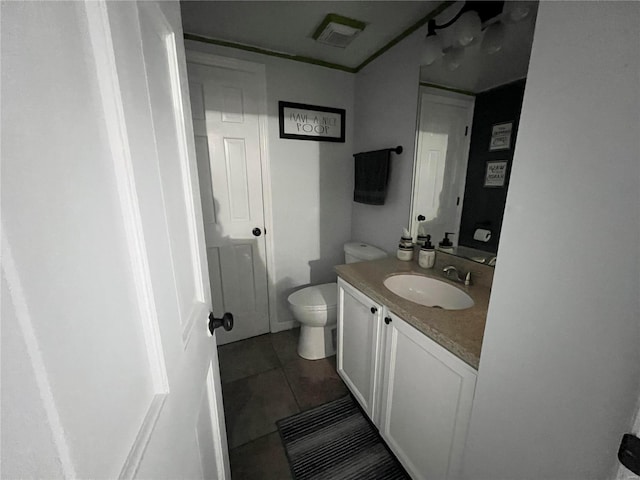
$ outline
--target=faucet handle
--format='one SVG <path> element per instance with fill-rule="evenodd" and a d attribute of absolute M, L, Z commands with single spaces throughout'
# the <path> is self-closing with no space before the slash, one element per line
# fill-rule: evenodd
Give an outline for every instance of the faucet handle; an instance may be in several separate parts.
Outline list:
<path fill-rule="evenodd" d="M 470 270 L 466 275 L 465 277 L 464 284 L 467 286 L 472 285 L 471 272 Z"/>
<path fill-rule="evenodd" d="M 446 277 L 450 277 L 450 273 L 455 271 L 456 277 L 459 277 L 457 268 L 454 266 L 450 265 L 443 268 L 443 272 Z"/>

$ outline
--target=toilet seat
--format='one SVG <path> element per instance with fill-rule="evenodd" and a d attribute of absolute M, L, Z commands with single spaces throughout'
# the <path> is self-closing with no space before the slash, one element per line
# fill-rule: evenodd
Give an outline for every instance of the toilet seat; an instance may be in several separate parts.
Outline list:
<path fill-rule="evenodd" d="M 337 307 L 337 283 L 331 283 L 309 286 L 295 292 L 291 294 L 288 298 L 290 304 L 299 308 L 312 311 L 325 310 L 329 310 Z"/>

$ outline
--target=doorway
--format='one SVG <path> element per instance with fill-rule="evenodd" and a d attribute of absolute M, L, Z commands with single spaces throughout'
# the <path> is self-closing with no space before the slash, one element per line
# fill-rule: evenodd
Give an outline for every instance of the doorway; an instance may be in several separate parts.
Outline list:
<path fill-rule="evenodd" d="M 431 234 L 431 241 L 435 244 L 443 238 L 445 232 L 454 232 L 453 242 L 456 246 L 461 217 L 466 173 L 474 105 L 474 97 L 442 91 L 433 88 L 421 87 L 416 144 L 411 215 L 410 220 L 412 238 L 417 237 L 420 228 L 426 234 Z"/>
<path fill-rule="evenodd" d="M 196 52 L 187 52 L 187 63 L 194 130 L 209 272 L 211 278 L 213 309 L 217 317 L 228 311 L 234 313 L 235 323 L 233 330 L 218 334 L 218 346 L 270 332 L 270 319 L 275 317 L 274 288 L 269 280 L 273 267 L 270 185 L 267 149 L 266 96 L 265 65 Z"/>

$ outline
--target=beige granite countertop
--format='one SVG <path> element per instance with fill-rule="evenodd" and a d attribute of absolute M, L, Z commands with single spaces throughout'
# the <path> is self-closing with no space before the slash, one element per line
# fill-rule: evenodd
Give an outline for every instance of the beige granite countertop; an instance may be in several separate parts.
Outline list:
<path fill-rule="evenodd" d="M 477 370 L 479 362 L 488 306 L 490 291 L 488 287 L 480 285 L 467 286 L 446 280 L 440 273 L 440 269 L 422 269 L 415 261 L 407 262 L 390 257 L 386 259 L 335 266 L 335 270 L 341 278 L 377 302 L 384 305 L 391 311 Z M 436 278 L 451 284 L 468 293 L 473 299 L 475 303 L 472 308 L 461 310 L 446 310 L 419 305 L 404 299 L 393 293 L 382 284 L 388 276 L 407 273 Z"/>

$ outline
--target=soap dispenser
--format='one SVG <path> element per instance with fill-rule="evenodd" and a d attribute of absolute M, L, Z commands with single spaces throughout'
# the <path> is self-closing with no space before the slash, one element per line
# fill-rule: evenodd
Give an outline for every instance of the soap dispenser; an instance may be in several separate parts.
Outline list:
<path fill-rule="evenodd" d="M 424 246 L 428 237 L 430 238 L 430 236 L 426 235 L 422 226 L 420 226 L 418 230 L 417 240 L 416 242 L 419 246 L 420 247 Z"/>
<path fill-rule="evenodd" d="M 413 259 L 414 249 L 413 245 L 412 238 L 408 230 L 405 228 L 398 247 L 397 254 L 397 259 L 404 261 L 410 261 Z"/>
<path fill-rule="evenodd" d="M 401 244 L 406 247 L 413 247 L 413 241 L 412 237 L 407 228 L 403 228 L 403 233 L 401 237 L 400 244 Z"/>
<path fill-rule="evenodd" d="M 421 248 L 419 253 L 418 262 L 419 266 L 426 269 L 433 267 L 435 262 L 435 252 L 434 247 L 430 240 L 432 236 L 426 235 L 424 244 Z"/>
<path fill-rule="evenodd" d="M 454 235 L 454 232 L 445 232 L 445 235 L 442 241 L 438 245 L 440 250 L 442 251 L 449 252 L 453 252 L 453 245 L 451 241 L 448 237 L 450 235 Z"/>

